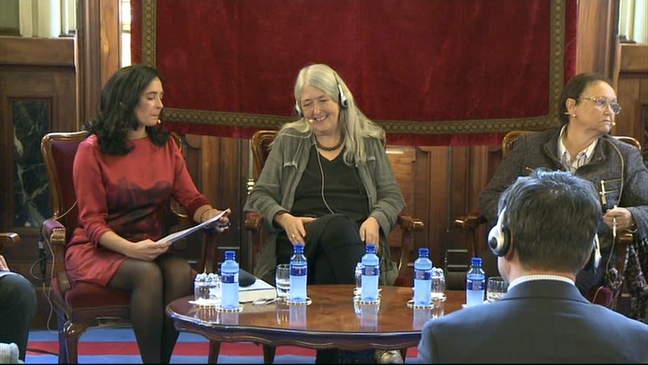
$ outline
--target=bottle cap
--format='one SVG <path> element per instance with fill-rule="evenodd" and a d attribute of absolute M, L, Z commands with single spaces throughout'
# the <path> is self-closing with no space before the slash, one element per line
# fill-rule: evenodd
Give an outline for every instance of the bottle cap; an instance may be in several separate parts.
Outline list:
<path fill-rule="evenodd" d="M 429 256 L 429 249 L 427 248 L 419 248 L 419 256 L 427 256 L 425 257 Z"/>
<path fill-rule="evenodd" d="M 304 247 L 304 243 L 300 243 L 298 242 L 293 245 L 294 250 L 297 251 L 303 251 Z"/>
<path fill-rule="evenodd" d="M 371 252 L 375 253 L 376 251 L 376 245 L 373 243 L 367 243 L 366 246 L 366 250 L 367 252 Z"/>
<path fill-rule="evenodd" d="M 480 257 L 473 257 L 471 260 L 471 264 L 474 265 L 481 265 L 482 263 L 482 258 Z"/>
<path fill-rule="evenodd" d="M 229 251 L 225 251 L 224 255 L 226 260 L 229 259 L 235 259 L 235 251 L 231 250 L 227 250 Z"/>

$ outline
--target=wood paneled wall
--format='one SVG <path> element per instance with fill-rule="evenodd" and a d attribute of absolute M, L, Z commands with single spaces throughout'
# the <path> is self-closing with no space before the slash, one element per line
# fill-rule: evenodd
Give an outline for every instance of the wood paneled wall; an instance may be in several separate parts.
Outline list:
<path fill-rule="evenodd" d="M 648 45 L 644 44 L 638 44 L 624 43 L 618 45 L 617 52 L 617 62 L 615 66 L 615 88 L 617 92 L 617 98 L 622 107 L 621 113 L 617 116 L 614 134 L 625 135 L 631 135 L 641 141 L 644 153 L 644 160 L 648 162 Z"/>
<path fill-rule="evenodd" d="M 24 155 L 39 155 L 40 140 L 33 130 L 73 130 L 77 128 L 77 90 L 75 58 L 75 43 L 73 38 L 44 39 L 40 38 L 0 37 L 0 141 L 0 230 L 20 233 L 21 241 L 18 245 L 4 249 L 4 254 L 11 269 L 22 274 L 36 285 L 39 301 L 39 314 L 34 323 L 34 327 L 43 328 L 50 309 L 42 293 L 49 284 L 48 280 L 42 281 L 39 265 L 34 265 L 39 258 L 38 245 L 38 227 L 30 226 L 16 226 L 16 212 L 25 209 L 16 197 L 24 192 L 35 192 L 39 188 L 31 186 L 27 191 L 25 186 L 35 181 L 19 181 L 24 176 L 18 173 L 30 168 L 39 168 L 37 160 L 25 161 Z M 25 113 L 19 113 L 26 102 L 32 102 L 47 105 L 48 112 L 36 115 L 35 118 L 25 118 Z M 36 140 L 31 142 L 23 140 L 15 143 L 16 129 L 22 130 L 22 135 L 33 135 Z M 46 171 L 41 163 L 41 176 L 45 175 Z M 24 151 L 19 148 L 33 150 Z"/>

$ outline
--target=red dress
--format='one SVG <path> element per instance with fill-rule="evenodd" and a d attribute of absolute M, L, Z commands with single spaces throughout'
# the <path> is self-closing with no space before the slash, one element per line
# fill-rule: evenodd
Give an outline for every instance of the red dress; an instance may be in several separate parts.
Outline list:
<path fill-rule="evenodd" d="M 171 139 L 162 147 L 156 146 L 148 137 L 129 141 L 136 147 L 126 155 L 110 155 L 101 153 L 97 136 L 92 134 L 80 144 L 74 161 L 73 176 L 79 211 L 79 225 L 74 231 L 66 250 L 66 267 L 71 280 L 90 282 L 106 286 L 127 256 L 105 248 L 98 243 L 101 236 L 111 230 L 129 241 L 136 242 L 145 239 L 157 240 L 162 237 L 162 216 L 172 196 L 183 206 L 191 218 L 198 207 L 209 203 L 206 197 L 198 191 L 186 167 L 185 161 L 178 147 Z"/>

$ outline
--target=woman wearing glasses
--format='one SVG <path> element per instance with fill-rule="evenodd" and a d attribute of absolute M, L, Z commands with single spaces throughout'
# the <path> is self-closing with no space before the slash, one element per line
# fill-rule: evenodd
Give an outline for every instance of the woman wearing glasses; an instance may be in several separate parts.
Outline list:
<path fill-rule="evenodd" d="M 607 263 L 616 258 L 612 256 L 613 233 L 631 230 L 637 242 L 648 243 L 648 171 L 637 148 L 608 135 L 615 124 L 615 117 L 621 110 L 615 91 L 603 76 L 595 73 L 582 73 L 571 79 L 565 86 L 558 105 L 560 118 L 564 125 L 543 132 L 521 135 L 515 147 L 503 159 L 497 171 L 485 190 L 479 196 L 480 209 L 486 219 L 492 223 L 496 222 L 499 195 L 521 175 L 528 175 L 531 170 L 541 167 L 572 172 L 594 183 L 599 192 L 603 213 L 603 218 L 598 231 L 602 254 L 599 268 L 584 269 L 577 277 L 576 285 L 585 297 L 591 288 L 602 284 L 605 276 Z M 648 292 L 644 281 L 644 305 Z"/>

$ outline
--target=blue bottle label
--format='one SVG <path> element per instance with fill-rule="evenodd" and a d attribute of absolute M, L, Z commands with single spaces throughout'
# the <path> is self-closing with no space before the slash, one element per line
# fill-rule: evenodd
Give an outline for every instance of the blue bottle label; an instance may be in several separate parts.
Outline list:
<path fill-rule="evenodd" d="M 379 267 L 377 266 L 364 266 L 362 270 L 363 274 L 363 275 L 370 276 L 378 276 L 379 274 Z"/>
<path fill-rule="evenodd" d="M 238 283 L 238 272 L 236 273 L 222 273 L 221 278 L 222 283 L 226 283 L 224 284 L 231 283 Z"/>
<path fill-rule="evenodd" d="M 307 266 L 291 266 L 290 273 L 290 275 L 299 276 L 303 276 L 307 275 Z"/>
<path fill-rule="evenodd" d="M 478 291 L 480 290 L 484 290 L 485 286 L 485 284 L 484 280 L 477 280 L 467 279 L 467 290 L 474 290 Z"/>
<path fill-rule="evenodd" d="M 431 280 L 431 270 L 415 270 L 414 273 L 414 279 L 417 280 Z"/>

